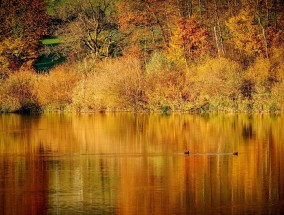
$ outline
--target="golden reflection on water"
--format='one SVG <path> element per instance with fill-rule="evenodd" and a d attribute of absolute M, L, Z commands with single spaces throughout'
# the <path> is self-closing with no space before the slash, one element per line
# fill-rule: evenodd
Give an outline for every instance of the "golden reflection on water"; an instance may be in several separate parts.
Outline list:
<path fill-rule="evenodd" d="M 79 213 L 104 214 L 164 214 L 245 213 L 280 213 L 284 208 L 284 160 L 282 155 L 284 151 L 284 117 L 265 115 L 198 115 L 174 114 L 167 116 L 156 114 L 123 114 L 85 114 L 80 115 L 70 114 L 51 114 L 35 116 L 0 115 L 0 214 L 70 214 Z M 198 156 L 182 154 L 186 149 L 193 153 L 239 152 L 239 156 L 227 155 L 208 155 Z"/>

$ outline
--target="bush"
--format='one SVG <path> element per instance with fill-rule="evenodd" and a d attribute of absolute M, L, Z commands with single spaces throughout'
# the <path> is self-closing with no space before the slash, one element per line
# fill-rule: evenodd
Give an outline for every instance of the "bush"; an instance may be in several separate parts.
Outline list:
<path fill-rule="evenodd" d="M 219 106 L 222 107 L 222 110 L 229 111 L 236 111 L 235 108 L 237 108 L 236 103 L 240 98 L 241 93 L 240 88 L 242 80 L 241 66 L 235 62 L 224 58 L 220 58 L 216 59 L 211 59 L 207 60 L 204 64 L 198 65 L 191 69 L 195 72 L 189 72 L 187 75 L 187 83 L 191 83 L 192 89 L 191 87 L 192 92 L 200 92 L 196 93 L 195 102 L 196 103 L 204 104 L 205 102 L 209 102 L 214 109 L 215 110 L 219 110 Z"/>
<path fill-rule="evenodd" d="M 48 74 L 37 74 L 36 72 L 28 71 L 21 71 L 10 74 L 10 76 L 4 80 L 0 80 L 1 83 L 0 88 L 0 106 L 2 111 L 15 112 L 13 111 L 37 112 L 47 108 L 52 108 L 53 110 L 60 109 L 72 103 L 72 92 L 75 85 L 79 77 L 75 72 L 69 71 L 63 66 L 59 66 L 54 69 Z"/>
<path fill-rule="evenodd" d="M 212 111 L 235 112 L 250 112 L 254 111 L 265 112 L 272 112 L 283 111 L 284 101 L 284 80 L 283 71 L 284 65 L 277 56 L 284 56 L 280 50 L 270 60 L 259 58 L 245 71 L 241 71 L 241 66 L 236 62 L 223 58 L 207 59 L 202 63 L 189 66 L 185 64 L 176 63 L 166 57 L 161 53 L 155 53 L 149 61 L 145 63 L 133 57 L 124 57 L 96 62 L 88 59 L 82 63 L 64 64 L 53 69 L 49 73 L 41 74 L 31 71 L 21 71 L 13 73 L 9 72 L 4 78 L 0 79 L 0 111 L 5 112 L 18 111 L 65 110 L 69 108 L 78 111 L 155 111 L 166 113 L 173 111 L 183 111 L 202 112 Z"/>
<path fill-rule="evenodd" d="M 163 55 L 155 53 L 152 58 L 146 65 L 146 76 L 145 80 L 146 82 L 145 93 L 147 104 L 147 109 L 154 111 L 160 111 L 164 112 L 165 108 L 168 110 L 174 110 L 172 111 L 182 110 L 184 105 L 185 100 L 183 98 L 183 90 L 185 82 L 185 74 L 186 68 L 181 66 L 180 64 L 175 64 L 171 61 L 168 61 Z"/>
<path fill-rule="evenodd" d="M 275 85 L 274 86 L 271 91 L 270 104 L 270 112 L 274 111 L 275 112 L 280 111 L 284 111 L 284 81 L 281 82 Z"/>
<path fill-rule="evenodd" d="M 98 110 L 141 110 L 144 102 L 143 98 L 144 78 L 140 61 L 134 58 L 128 57 L 129 58 L 110 59 L 99 63 L 96 69 L 80 80 L 73 92 L 73 104 L 76 109 L 88 111 L 93 110 L 97 111 Z"/>
<path fill-rule="evenodd" d="M 38 99 L 36 95 L 37 94 L 35 86 L 37 81 L 37 75 L 33 72 L 25 71 L 22 71 L 12 74 L 4 81 L 2 80 L 0 91 L 1 96 L 0 99 L 0 105 L 2 110 L 6 110 L 11 112 L 20 111 L 39 111 L 41 108 Z"/>
<path fill-rule="evenodd" d="M 67 64 L 58 66 L 51 70 L 49 74 L 38 75 L 38 80 L 36 88 L 37 90 L 37 95 L 40 105 L 46 109 L 57 110 L 62 110 L 72 103 L 72 92 L 80 78 L 80 76 L 75 71 L 73 67 L 67 67 Z"/>

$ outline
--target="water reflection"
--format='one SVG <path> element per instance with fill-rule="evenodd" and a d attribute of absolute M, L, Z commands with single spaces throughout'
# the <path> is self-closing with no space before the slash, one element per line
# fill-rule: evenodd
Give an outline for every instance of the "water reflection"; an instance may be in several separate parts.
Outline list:
<path fill-rule="evenodd" d="M 165 116 L 154 114 L 94 114 L 90 115 L 50 114 L 40 116 L 0 115 L 0 214 L 74 214 L 78 213 L 101 214 L 166 214 L 247 213 L 280 213 L 284 208 L 284 160 L 281 156 L 284 151 L 283 141 L 284 137 L 283 126 L 284 116 L 254 115 L 208 115 L 204 116 L 180 114 Z M 194 153 L 234 152 L 239 150 L 239 156 L 188 156 L 181 153 L 187 149 Z"/>

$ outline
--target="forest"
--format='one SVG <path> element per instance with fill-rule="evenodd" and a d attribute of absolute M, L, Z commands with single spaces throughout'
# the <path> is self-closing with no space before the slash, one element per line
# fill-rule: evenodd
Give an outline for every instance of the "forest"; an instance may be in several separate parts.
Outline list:
<path fill-rule="evenodd" d="M 241 112 L 284 112 L 284 0 L 278 0 L 0 0 L 0 112 L 51 112 L 56 111 L 81 112 L 130 111 L 141 112 Z"/>

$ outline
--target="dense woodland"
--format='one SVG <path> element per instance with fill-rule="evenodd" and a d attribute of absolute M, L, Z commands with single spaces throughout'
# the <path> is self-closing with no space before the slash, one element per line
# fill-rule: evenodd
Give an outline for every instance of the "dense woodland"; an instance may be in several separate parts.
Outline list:
<path fill-rule="evenodd" d="M 241 112 L 279 112 L 284 110 L 284 0 L 44 0 L 0 0 L 0 112 L 27 111 L 160 111 L 164 112 L 175 111 L 197 112 L 204 111 Z M 40 70 L 36 68 L 38 60 L 51 55 L 53 62 L 63 57 L 65 61 L 49 70 Z"/>

